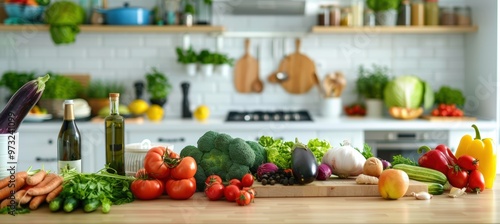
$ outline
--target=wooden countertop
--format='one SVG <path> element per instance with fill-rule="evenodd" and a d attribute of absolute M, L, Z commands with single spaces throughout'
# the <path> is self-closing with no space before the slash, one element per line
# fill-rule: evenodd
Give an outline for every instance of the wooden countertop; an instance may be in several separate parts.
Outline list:
<path fill-rule="evenodd" d="M 129 204 L 113 206 L 109 214 L 103 214 L 99 211 L 92 213 L 85 213 L 80 209 L 70 214 L 62 212 L 50 213 L 47 204 L 30 213 L 15 216 L 7 215 L 2 215 L 0 223 L 21 223 L 25 224 L 50 223 L 121 223 L 233 223 L 341 223 L 500 223 L 500 180 L 500 176 L 497 176 L 494 189 L 488 189 L 478 195 L 474 194 L 469 194 L 456 198 L 448 197 L 446 192 L 442 195 L 435 196 L 430 200 L 417 200 L 412 197 L 406 197 L 396 200 L 386 200 L 379 197 L 326 197 L 304 198 L 256 198 L 255 203 L 248 206 L 238 206 L 235 202 L 219 201 L 208 201 L 202 193 L 196 193 L 190 200 L 178 201 L 163 198 L 152 201 L 135 201 Z"/>

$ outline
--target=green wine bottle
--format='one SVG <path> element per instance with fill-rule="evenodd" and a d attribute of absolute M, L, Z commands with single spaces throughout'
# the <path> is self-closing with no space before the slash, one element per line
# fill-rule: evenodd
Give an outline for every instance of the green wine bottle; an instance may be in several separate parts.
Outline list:
<path fill-rule="evenodd" d="M 59 132 L 57 140 L 57 148 L 58 152 L 57 156 L 58 162 L 58 172 L 60 173 L 64 167 L 64 169 L 74 169 L 78 172 L 82 172 L 81 153 L 81 138 L 79 130 L 75 122 L 74 109 L 74 105 L 73 100 L 64 100 L 64 114 L 63 123 Z"/>
<path fill-rule="evenodd" d="M 105 135 L 106 157 L 106 162 L 109 166 L 111 168 L 108 172 L 114 173 L 115 172 L 120 175 L 125 175 L 125 158 L 124 147 L 125 145 L 124 140 L 125 126 L 124 119 L 119 113 L 119 93 L 109 93 L 110 109 L 110 113 L 105 119 Z"/>

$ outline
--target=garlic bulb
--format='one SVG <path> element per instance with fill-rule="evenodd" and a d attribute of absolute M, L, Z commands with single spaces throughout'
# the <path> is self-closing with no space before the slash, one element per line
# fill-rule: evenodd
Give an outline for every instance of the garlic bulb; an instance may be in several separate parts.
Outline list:
<path fill-rule="evenodd" d="M 450 197 L 454 198 L 459 197 L 465 194 L 466 194 L 466 188 L 463 188 L 459 189 L 461 188 L 452 187 L 449 194 L 447 195 Z"/>
<path fill-rule="evenodd" d="M 344 140 L 344 143 L 340 146 L 329 149 L 325 154 L 322 159 L 322 163 L 330 165 L 333 174 L 337 175 L 340 178 L 347 178 L 350 176 L 356 176 L 363 173 L 363 168 L 365 161 L 366 163 L 366 158 L 358 151 L 350 145 L 350 143 L 346 140 Z"/>
<path fill-rule="evenodd" d="M 413 192 L 410 194 L 416 198 L 416 199 L 421 200 L 430 200 L 433 196 L 427 192 L 421 192 L 417 193 Z"/>

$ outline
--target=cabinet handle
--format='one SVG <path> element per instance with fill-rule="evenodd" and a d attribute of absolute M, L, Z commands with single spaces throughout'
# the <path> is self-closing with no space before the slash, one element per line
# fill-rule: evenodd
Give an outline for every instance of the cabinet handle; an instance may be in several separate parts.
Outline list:
<path fill-rule="evenodd" d="M 178 138 L 166 139 L 168 138 L 160 138 L 162 137 L 158 138 L 158 141 L 161 142 L 173 143 L 178 142 L 183 142 L 186 140 L 182 137 Z"/>
<path fill-rule="evenodd" d="M 48 158 L 36 157 L 36 161 L 39 162 L 53 162 L 57 161 L 57 158 Z"/>
<path fill-rule="evenodd" d="M 49 139 L 48 142 L 48 144 L 51 144 L 49 145 L 53 144 L 53 140 L 51 139 Z"/>

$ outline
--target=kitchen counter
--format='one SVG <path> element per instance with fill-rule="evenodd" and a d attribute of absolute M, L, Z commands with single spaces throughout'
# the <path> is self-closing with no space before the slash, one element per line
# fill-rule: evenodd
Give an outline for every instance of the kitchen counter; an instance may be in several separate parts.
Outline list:
<path fill-rule="evenodd" d="M 322 197 L 300 198 L 256 198 L 254 203 L 248 206 L 237 206 L 235 202 L 219 201 L 209 201 L 200 193 L 196 193 L 191 199 L 183 201 L 176 201 L 165 198 L 149 201 L 135 201 L 128 204 L 113 206 L 109 214 L 103 214 L 99 211 L 87 214 L 80 209 L 69 214 L 63 212 L 51 213 L 46 204 L 37 210 L 27 214 L 14 216 L 6 215 L 2 216 L 2 223 L 28 223 L 32 224 L 43 223 L 122 223 L 260 223 L 401 223 L 500 223 L 500 176 L 497 176 L 494 189 L 487 189 L 479 194 L 469 194 L 456 198 L 450 198 L 446 194 L 434 196 L 431 200 L 417 200 L 412 197 L 406 197 L 395 200 L 386 200 L 379 197 Z"/>

